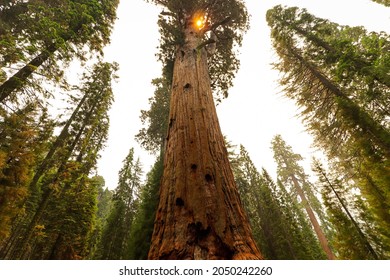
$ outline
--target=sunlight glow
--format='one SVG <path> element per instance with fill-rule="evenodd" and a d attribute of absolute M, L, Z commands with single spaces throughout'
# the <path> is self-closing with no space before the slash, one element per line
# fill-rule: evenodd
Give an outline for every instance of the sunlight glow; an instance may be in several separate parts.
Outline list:
<path fill-rule="evenodd" d="M 198 29 L 202 29 L 205 25 L 205 21 L 204 17 L 200 17 L 195 20 L 195 24 Z"/>

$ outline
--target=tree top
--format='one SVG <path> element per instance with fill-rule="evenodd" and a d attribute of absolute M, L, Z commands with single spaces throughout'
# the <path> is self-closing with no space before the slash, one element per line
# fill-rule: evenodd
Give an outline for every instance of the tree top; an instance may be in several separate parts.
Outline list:
<path fill-rule="evenodd" d="M 145 1 L 162 7 L 158 22 L 161 35 L 160 44 L 160 50 L 157 57 L 166 65 L 174 61 L 177 47 L 184 45 L 185 30 L 191 25 L 197 27 L 200 37 L 203 41 L 205 47 L 208 42 L 213 43 L 216 41 L 216 48 L 213 55 L 208 57 L 209 72 L 213 91 L 218 100 L 222 97 L 227 97 L 227 91 L 232 85 L 232 81 L 239 66 L 239 61 L 237 58 L 237 49 L 241 46 L 243 35 L 249 28 L 249 16 L 243 0 L 196 0 L 192 1 L 182 0 L 145 0 Z M 211 32 L 217 39 L 211 40 Z"/>

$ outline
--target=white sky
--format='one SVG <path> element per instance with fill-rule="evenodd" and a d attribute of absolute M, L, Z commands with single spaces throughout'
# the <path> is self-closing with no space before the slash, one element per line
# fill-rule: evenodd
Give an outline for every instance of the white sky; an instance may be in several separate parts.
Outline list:
<path fill-rule="evenodd" d="M 245 36 L 240 53 L 241 66 L 229 95 L 217 108 L 222 131 L 233 144 L 243 144 L 258 169 L 266 168 L 272 177 L 276 177 L 276 167 L 270 147 L 273 135 L 280 134 L 296 153 L 300 153 L 305 159 L 304 166 L 306 170 L 310 170 L 311 155 L 315 150 L 311 148 L 312 140 L 297 117 L 297 108 L 293 103 L 282 96 L 277 82 L 278 74 L 269 64 L 277 59 L 272 50 L 269 32 L 265 19 L 265 11 L 279 4 L 304 8 L 316 16 L 329 19 L 340 24 L 354 26 L 362 25 L 370 31 L 385 31 L 390 33 L 390 9 L 369 0 L 261 0 L 246 0 L 248 10 L 251 15 L 251 28 Z M 105 49 L 106 61 L 117 61 L 120 65 L 120 80 L 114 87 L 115 101 L 110 112 L 110 129 L 108 143 L 98 163 L 98 172 L 106 179 L 106 186 L 113 190 L 117 184 L 117 174 L 130 148 L 134 147 L 136 157 L 140 157 L 146 173 L 154 162 L 154 158 L 142 149 L 134 139 L 141 127 L 140 110 L 149 108 L 148 99 L 154 94 L 154 89 L 151 85 L 151 80 L 161 76 L 161 65 L 157 61 L 155 55 L 157 51 L 159 37 L 157 17 L 161 9 L 142 0 L 121 0 L 118 12 L 118 17 L 112 37 L 112 44 Z"/>

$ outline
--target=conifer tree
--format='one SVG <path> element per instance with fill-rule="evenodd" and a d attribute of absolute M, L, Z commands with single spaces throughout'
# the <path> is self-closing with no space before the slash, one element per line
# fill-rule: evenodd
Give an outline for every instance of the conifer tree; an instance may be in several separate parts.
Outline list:
<path fill-rule="evenodd" d="M 97 208 L 96 212 L 95 225 L 91 234 L 90 233 L 89 246 L 89 252 L 88 259 L 97 259 L 101 258 L 101 244 L 102 232 L 106 225 L 106 221 L 112 207 L 112 203 L 113 191 L 105 187 L 105 179 L 101 176 L 94 176 L 92 179 L 95 184 L 96 184 L 97 188 Z"/>
<path fill-rule="evenodd" d="M 276 186 L 275 196 L 277 197 L 280 204 L 280 208 L 285 218 L 285 225 L 287 229 L 287 237 L 290 237 L 291 246 L 294 246 L 295 250 L 295 258 L 300 260 L 303 259 L 326 259 L 327 257 L 320 244 L 316 236 L 310 221 L 305 214 L 303 209 L 292 193 L 288 191 L 284 185 L 278 179 Z M 267 174 L 264 172 L 264 178 L 268 178 Z"/>
<path fill-rule="evenodd" d="M 147 181 L 141 188 L 139 198 L 139 205 L 135 214 L 134 220 L 131 228 L 127 251 L 126 255 L 128 259 L 147 259 L 148 253 L 150 246 L 153 231 L 154 221 L 158 204 L 158 198 L 160 184 L 163 171 L 163 160 L 161 156 L 157 158 L 157 159 L 151 170 L 147 175 Z"/>
<path fill-rule="evenodd" d="M 350 187 L 346 187 L 347 183 L 327 172 L 319 161 L 315 159 L 313 169 L 319 177 L 319 187 L 321 190 L 322 196 L 334 230 L 332 244 L 336 251 L 339 259 L 378 259 L 388 257 L 389 247 L 381 239 L 376 226 L 375 222 L 367 209 L 366 203 L 357 194 L 352 192 Z"/>
<path fill-rule="evenodd" d="M 313 193 L 309 182 L 308 181 L 307 176 L 304 172 L 303 168 L 299 165 L 298 161 L 302 160 L 302 157 L 298 154 L 293 153 L 292 148 L 286 144 L 279 134 L 272 139 L 272 147 L 274 154 L 274 158 L 277 164 L 278 176 L 279 180 L 284 184 L 289 184 L 293 193 L 294 193 L 300 198 L 302 205 L 305 209 L 308 216 L 320 243 L 329 260 L 330 259 L 335 259 L 334 255 L 328 243 L 328 241 L 320 224 L 313 210 L 313 205 L 321 206 L 318 200 Z M 317 211 L 317 215 L 323 217 L 322 211 Z M 322 210 L 320 207 L 318 210 Z"/>
<path fill-rule="evenodd" d="M 171 84 L 170 78 L 165 76 L 167 75 L 163 73 L 163 77 L 152 80 L 152 84 L 156 87 L 153 97 L 149 99 L 150 106 L 149 110 L 142 110 L 140 118 L 143 124 L 148 126 L 141 129 L 136 136 L 136 140 L 140 143 L 143 148 L 152 153 L 160 152 L 160 156 L 163 152 L 166 141 L 166 135 L 168 127 L 169 115 L 169 107 Z"/>
<path fill-rule="evenodd" d="M 0 245 L 10 233 L 12 224 L 15 218 L 24 211 L 23 205 L 30 192 L 29 187 L 35 165 L 39 162 L 41 154 L 46 149 L 45 145 L 52 130 L 52 125 L 45 111 L 39 116 L 39 110 L 37 105 L 30 104 L 22 109 L 12 112 L 8 112 L 0 109 L 0 194 Z"/>
<path fill-rule="evenodd" d="M 239 155 L 232 158 L 232 166 L 241 197 L 253 229 L 255 239 L 259 247 L 261 248 L 265 258 L 270 259 L 321 259 L 325 258 L 310 226 L 302 211 L 280 183 L 276 185 L 268 174 L 263 168 L 261 175 L 256 169 L 247 152 L 243 146 L 241 146 Z"/>
<path fill-rule="evenodd" d="M 214 88 L 217 97 L 226 95 L 238 66 L 238 61 L 233 50 L 233 46 L 241 43 L 242 37 L 248 26 L 248 16 L 243 2 L 238 0 L 220 1 L 199 1 L 153 0 L 149 2 L 162 6 L 165 10 L 160 15 L 159 22 L 161 41 L 159 57 L 166 66 L 170 60 L 174 62 L 167 141 L 164 163 L 164 172 L 160 190 L 160 198 L 149 255 L 149 259 L 257 259 L 261 258 L 252 236 L 249 224 L 243 211 L 228 159 L 223 137 L 219 127 L 212 94 Z M 217 42 L 215 51 L 207 53 L 208 46 Z"/>
<path fill-rule="evenodd" d="M 109 215 L 108 216 L 106 225 L 103 232 L 101 240 L 102 244 L 101 259 L 125 259 L 129 241 L 131 228 L 138 205 L 138 199 L 141 182 L 142 171 L 139 159 L 137 160 L 134 159 L 134 149 L 132 148 L 123 163 L 123 167 L 119 172 L 118 186 L 115 190 L 113 197 L 113 205 Z"/>
<path fill-rule="evenodd" d="M 373 1 L 388 7 L 390 7 L 390 1 L 388 0 L 371 0 Z"/>
<path fill-rule="evenodd" d="M 99 151 L 103 146 L 107 138 L 109 121 L 107 113 L 111 105 L 113 98 L 111 86 L 112 79 L 115 78 L 116 64 L 104 63 L 97 63 L 90 71 L 83 76 L 83 84 L 79 89 L 82 95 L 79 100 L 78 104 L 67 122 L 42 161 L 38 166 L 30 183 L 29 188 L 34 195 L 30 196 L 26 205 L 28 206 L 26 216 L 22 225 L 22 231 L 18 234 L 23 237 L 18 240 L 9 254 L 10 258 L 15 259 L 27 257 L 31 253 L 30 251 L 33 237 L 37 235 L 35 231 L 42 228 L 39 223 L 44 215 L 51 200 L 64 194 L 73 188 L 72 183 L 66 180 L 73 172 L 76 178 L 84 178 L 88 177 L 90 171 L 95 167 Z"/>
<path fill-rule="evenodd" d="M 309 131 L 314 135 L 316 145 L 324 149 L 335 165 L 349 173 L 350 177 L 354 181 L 369 204 L 369 208 L 380 225 L 383 238 L 389 238 L 390 218 L 390 199 L 389 195 L 390 177 L 389 169 L 390 161 L 389 99 L 390 71 L 389 65 L 390 57 L 387 50 L 390 46 L 389 36 L 384 33 L 367 32 L 363 28 L 343 26 L 315 17 L 304 10 L 277 6 L 267 12 L 267 19 L 272 31 L 272 37 L 275 49 L 281 60 L 274 66 L 285 74 L 281 81 L 287 96 L 295 100 L 301 109 L 301 114 Z"/>
<path fill-rule="evenodd" d="M 12 94 L 26 87 L 31 76 L 39 68 L 40 74 L 57 81 L 62 74 L 64 65 L 76 57 L 84 61 L 87 57 L 84 46 L 87 46 L 91 51 L 102 52 L 103 47 L 109 42 L 109 37 L 113 23 L 116 18 L 116 10 L 119 0 L 102 0 L 94 1 L 72 0 L 59 0 L 57 1 L 31 1 L 5 5 L 1 12 L 4 16 L 4 31 L 0 35 L 0 50 L 1 48 L 0 66 L 19 69 L 15 72 L 7 70 L 2 72 L 9 72 L 9 76 L 0 86 L 0 102 L 4 102 L 9 96 L 13 100 L 22 99 Z M 36 87 L 37 81 L 28 85 Z"/>

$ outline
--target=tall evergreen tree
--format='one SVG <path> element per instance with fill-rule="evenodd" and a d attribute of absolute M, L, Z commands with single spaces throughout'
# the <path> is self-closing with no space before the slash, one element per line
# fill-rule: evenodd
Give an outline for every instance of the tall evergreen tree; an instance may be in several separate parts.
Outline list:
<path fill-rule="evenodd" d="M 169 104 L 170 98 L 171 82 L 167 74 L 163 74 L 162 78 L 153 79 L 152 83 L 156 88 L 153 97 L 149 99 L 150 106 L 149 110 L 141 110 L 141 120 L 144 125 L 147 125 L 147 127 L 142 128 L 136 136 L 137 141 L 148 151 L 154 153 L 158 152 L 163 153 L 164 148 L 166 141 L 166 134 L 168 129 L 169 115 Z"/>
<path fill-rule="evenodd" d="M 140 199 L 139 205 L 131 228 L 126 256 L 130 259 L 147 259 L 148 253 L 150 246 L 153 231 L 154 221 L 159 200 L 158 199 L 159 189 L 163 171 L 163 160 L 161 155 L 156 161 L 150 172 L 148 174 L 146 183 L 141 187 L 139 199 Z"/>
<path fill-rule="evenodd" d="M 0 86 L 0 102 L 4 102 L 12 94 L 25 88 L 31 76 L 39 68 L 41 74 L 51 79 L 58 80 L 62 73 L 63 66 L 75 57 L 85 60 L 87 56 L 84 47 L 87 46 L 92 51 L 102 52 L 103 47 L 109 42 L 109 37 L 113 23 L 116 18 L 116 10 L 119 0 L 101 0 L 95 1 L 73 0 L 35 1 L 22 1 L 6 5 L 0 12 L 4 14 L 3 25 L 3 31 L 0 35 L 0 47 L 1 51 L 0 67 L 9 66 L 14 69 L 20 69 L 15 72 L 9 71 L 10 75 Z M 20 100 L 19 93 L 17 97 L 13 95 L 12 100 Z M 29 85 L 37 85 L 36 82 Z"/>
<path fill-rule="evenodd" d="M 223 137 L 218 122 L 212 94 L 212 88 L 222 96 L 227 96 L 227 90 L 231 85 L 234 74 L 238 67 L 238 61 L 233 50 L 233 46 L 241 43 L 242 35 L 248 27 L 248 15 L 243 2 L 238 0 L 220 1 L 151 1 L 167 10 L 162 12 L 159 19 L 160 32 L 162 36 L 159 56 L 166 66 L 170 60 L 174 62 L 167 142 L 164 163 L 164 172 L 160 192 L 160 202 L 157 212 L 149 255 L 149 259 L 257 259 L 261 257 L 253 239 L 248 221 L 243 211 L 228 159 Z M 209 48 L 215 44 L 217 48 Z"/>
<path fill-rule="evenodd" d="M 138 198 L 141 182 L 142 171 L 139 159 L 137 160 L 134 159 L 134 149 L 132 148 L 126 158 L 123 162 L 123 166 L 119 173 L 118 185 L 113 196 L 113 206 L 107 219 L 107 223 L 104 229 L 101 241 L 102 243 L 101 259 L 125 259 L 127 251 L 131 228 L 138 205 Z"/>
<path fill-rule="evenodd" d="M 335 176 L 326 172 L 321 163 L 317 160 L 314 161 L 313 169 L 319 177 L 319 185 L 325 205 L 329 214 L 332 227 L 335 231 L 333 237 L 332 244 L 336 251 L 339 259 L 376 259 L 388 257 L 389 247 L 384 244 L 379 235 L 374 221 L 367 210 L 366 203 L 361 199 L 359 195 L 353 193 L 340 178 L 335 178 Z"/>
<path fill-rule="evenodd" d="M 108 63 L 97 63 L 90 72 L 83 76 L 83 86 L 79 88 L 82 95 L 79 100 L 78 104 L 69 119 L 65 124 L 61 132 L 54 142 L 44 158 L 37 168 L 29 186 L 31 192 L 38 195 L 30 196 L 27 202 L 28 206 L 22 232 L 18 234 L 23 237 L 18 240 L 9 254 L 10 258 L 22 258 L 29 255 L 31 247 L 30 241 L 32 240 L 35 230 L 46 211 L 50 201 L 72 189 L 73 185 L 68 181 L 64 179 L 74 172 L 76 178 L 88 176 L 90 171 L 95 167 L 99 151 L 103 146 L 107 138 L 109 121 L 107 113 L 111 105 L 113 98 L 111 86 L 111 82 L 115 75 L 117 65 Z"/>
<path fill-rule="evenodd" d="M 289 184 L 292 191 L 294 193 L 300 198 L 302 205 L 305 209 L 308 216 L 320 243 L 329 260 L 330 259 L 335 259 L 334 255 L 330 247 L 326 236 L 314 211 L 316 208 L 317 216 L 323 217 L 322 209 L 318 200 L 313 193 L 312 188 L 303 169 L 298 162 L 303 158 L 298 154 L 293 153 L 292 148 L 286 144 L 279 134 L 272 139 L 272 147 L 274 154 L 274 158 L 277 164 L 278 176 L 279 180 L 284 184 Z"/>
<path fill-rule="evenodd" d="M 235 156 L 232 162 L 232 166 L 242 200 L 249 217 L 257 244 L 261 248 L 265 258 L 270 259 L 322 259 L 325 257 L 319 245 L 309 224 L 302 211 L 280 183 L 276 185 L 265 170 L 260 174 L 255 167 L 244 147 L 241 146 L 239 155 Z"/>
<path fill-rule="evenodd" d="M 41 154 L 46 151 L 46 143 L 52 131 L 53 126 L 45 111 L 39 116 L 39 110 L 37 105 L 30 104 L 22 109 L 12 112 L 8 112 L 4 110 L 0 110 L 0 191 L 0 243 L 10 234 L 11 227 L 14 220 L 24 209 L 23 205 L 30 192 L 29 187 L 35 165 L 39 162 Z"/>
<path fill-rule="evenodd" d="M 280 202 L 280 208 L 285 217 L 285 224 L 290 224 L 287 228 L 291 233 L 287 233 L 287 235 L 292 237 L 290 241 L 295 248 L 296 259 L 326 259 L 327 257 L 320 244 L 316 236 L 310 221 L 305 214 L 304 210 L 297 200 L 295 195 L 288 191 L 279 179 L 276 185 L 276 190 L 275 192 L 276 196 Z M 270 177 L 265 174 L 263 174 L 265 178 Z"/>
<path fill-rule="evenodd" d="M 390 226 L 390 190 L 390 129 L 388 120 L 389 116 L 390 57 L 388 50 L 390 46 L 389 36 L 384 33 L 369 33 L 360 27 L 354 28 L 339 25 L 313 16 L 306 11 L 295 8 L 284 8 L 277 6 L 267 12 L 267 19 L 272 31 L 273 44 L 281 60 L 274 66 L 285 74 L 281 81 L 287 96 L 295 100 L 301 109 L 301 114 L 310 132 L 314 135 L 316 145 L 324 149 L 334 163 L 348 172 L 369 204 L 369 210 L 373 212 L 375 218 L 381 226 L 381 234 L 388 239 Z"/>
<path fill-rule="evenodd" d="M 96 214 L 95 225 L 89 239 L 89 254 L 88 259 L 97 259 L 101 258 L 102 253 L 101 252 L 102 248 L 101 247 L 102 244 L 101 241 L 103 230 L 105 227 L 107 219 L 112 207 L 112 203 L 113 191 L 105 187 L 105 181 L 103 177 L 99 176 L 94 176 L 92 179 L 95 183 L 97 187 L 97 207 Z"/>

